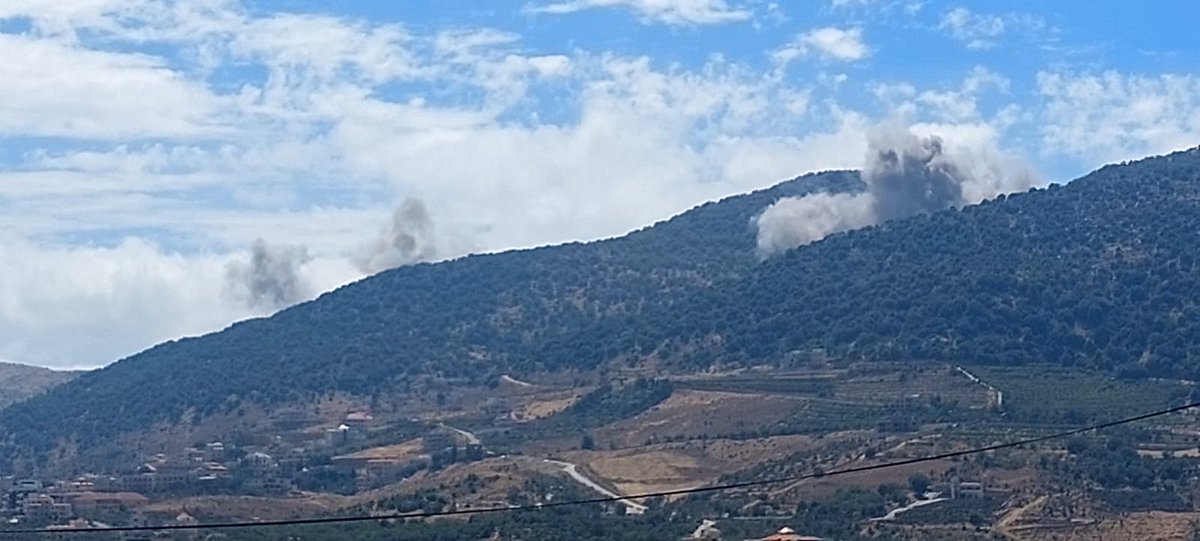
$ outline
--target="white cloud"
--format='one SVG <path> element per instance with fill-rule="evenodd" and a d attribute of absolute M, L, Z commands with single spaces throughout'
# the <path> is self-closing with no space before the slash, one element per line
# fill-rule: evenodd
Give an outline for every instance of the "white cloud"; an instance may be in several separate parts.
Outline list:
<path fill-rule="evenodd" d="M 964 122 L 976 120 L 981 116 L 978 107 L 981 95 L 991 89 L 1007 94 L 1011 83 L 1006 77 L 978 65 L 967 74 L 959 90 L 927 90 L 916 96 L 916 101 L 925 106 L 938 120 L 946 122 Z"/>
<path fill-rule="evenodd" d="M 0 33 L 0 81 L 0 104 L 0 134 L 75 137 L 116 140 L 133 138 L 218 136 L 229 132 L 219 119 L 224 101 L 201 85 L 186 79 L 168 68 L 162 60 L 151 56 L 87 50 L 57 41 Z"/>
<path fill-rule="evenodd" d="M 602 7 L 622 7 L 634 11 L 643 21 L 680 26 L 717 24 L 746 21 L 753 17 L 753 12 L 749 9 L 731 6 L 724 0 L 569 0 L 561 2 L 528 6 L 525 10 L 531 13 L 565 14 Z"/>
<path fill-rule="evenodd" d="M 0 250 L 5 250 L 0 292 L 14 292 L 0 318 L 0 357 L 44 363 L 101 363 L 168 337 L 207 331 L 252 313 L 255 243 L 261 236 L 261 268 L 296 272 L 289 291 L 306 296 L 398 262 L 618 235 L 712 199 L 820 169 L 855 167 L 866 151 L 863 134 L 874 120 L 839 104 L 832 92 L 851 83 L 838 73 L 798 86 L 776 71 L 720 59 L 689 67 L 600 51 L 535 49 L 513 33 L 487 28 L 417 28 L 323 15 L 261 14 L 220 0 L 205 3 L 124 5 L 117 3 L 47 15 L 38 31 L 0 38 L 47 56 L 40 61 L 61 78 L 77 70 L 96 87 L 67 87 L 71 102 L 56 110 L 51 86 L 0 88 L 0 96 L 28 107 L 0 113 L 0 128 L 18 139 L 57 132 L 66 142 L 21 141 L 31 147 L 0 167 Z M 980 68 L 950 90 L 897 85 L 896 102 L 921 123 L 982 148 L 1002 138 L 1006 125 L 977 100 L 982 93 L 1005 90 L 1004 78 Z M 674 24 L 703 24 L 746 19 L 751 12 L 730 2 L 610 2 L 634 10 L 646 20 Z M 796 37 L 794 55 L 843 62 L 871 56 L 860 29 L 820 28 Z M 406 197 L 422 201 L 432 227 L 407 230 L 392 211 Z M 53 131 L 72 118 L 88 120 L 88 129 Z M 143 290 L 135 287 L 140 276 L 158 274 Z M 125 96 L 141 87 L 155 90 L 155 96 Z M 408 233 L 420 249 L 406 251 Z"/>
<path fill-rule="evenodd" d="M 824 59 L 844 62 L 862 60 L 871 54 L 871 50 L 863 41 L 861 28 L 842 29 L 833 27 L 826 27 L 812 30 L 798 36 L 790 43 L 773 52 L 772 59 L 777 66 L 783 67 L 794 60 L 815 54 Z"/>
<path fill-rule="evenodd" d="M 1172 75 L 1146 76 L 1109 71 L 1102 74 L 1083 74 L 1052 72 L 1040 72 L 1037 77 L 1038 90 L 1046 102 L 1043 114 L 1042 139 L 1049 151 L 1065 152 L 1078 156 L 1101 161 L 1117 161 L 1193 147 L 1200 141 L 1200 78 L 1190 75 Z"/>
<path fill-rule="evenodd" d="M 322 15 L 252 14 L 229 2 L 203 6 L 144 4 L 129 12 L 105 6 L 55 15 L 36 32 L 0 37 L 25 51 L 44 51 L 45 82 L 78 72 L 95 87 L 67 88 L 70 102 L 58 107 L 51 85 L 0 88 L 23 107 L 0 126 L 19 138 L 55 133 L 65 139 L 50 146 L 29 140 L 33 149 L 0 166 L 0 246 L 5 254 L 0 293 L 13 292 L 0 316 L 0 357 L 47 364 L 100 364 L 170 337 L 209 331 L 296 293 L 308 295 L 361 276 L 362 251 L 389 223 L 393 205 L 407 196 L 424 200 L 434 225 L 435 257 L 617 235 L 676 213 L 705 200 L 766 185 L 802 172 L 854 164 L 862 118 L 811 98 L 811 89 L 785 85 L 770 74 L 717 59 L 699 67 L 659 66 L 647 58 L 573 51 L 568 54 L 529 53 L 514 34 L 483 28 L 425 32 Z M 257 295 L 254 244 L 261 236 L 260 268 L 297 271 L 285 295 Z M 708 7 L 728 12 L 651 12 L 667 18 L 743 17 L 736 9 L 715 2 Z M 171 58 L 137 52 L 146 45 L 176 49 Z M 248 73 L 231 85 L 218 74 L 230 68 Z M 557 108 L 566 113 L 557 118 L 526 116 Z M 70 119 L 77 124 L 70 132 L 55 128 Z M 292 246 L 279 255 L 267 247 Z M 145 87 L 155 96 L 133 95 Z"/>
<path fill-rule="evenodd" d="M 1035 16 L 1009 13 L 1003 14 L 992 14 L 976 13 L 964 7 L 958 7 L 945 12 L 940 21 L 938 28 L 949 33 L 952 38 L 963 43 L 970 49 L 987 49 L 998 46 L 1002 37 L 1006 34 L 1019 31 L 1039 31 L 1046 27 L 1045 21 Z"/>
<path fill-rule="evenodd" d="M 216 330 L 236 319 L 254 315 L 254 311 L 226 301 L 222 278 L 229 256 L 201 255 L 187 256 L 165 252 L 148 242 L 130 238 L 111 248 L 36 246 L 22 240 L 7 238 L 0 245 L 0 357 L 52 366 L 95 366 L 170 338 Z M 337 281 L 324 281 L 323 287 L 335 286 Z"/>

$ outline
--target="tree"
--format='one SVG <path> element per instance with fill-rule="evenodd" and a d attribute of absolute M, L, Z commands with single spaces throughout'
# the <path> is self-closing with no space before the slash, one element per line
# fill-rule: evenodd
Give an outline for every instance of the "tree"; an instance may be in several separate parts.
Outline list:
<path fill-rule="evenodd" d="M 917 473 L 910 476 L 908 480 L 909 486 L 912 491 L 917 494 L 922 494 L 928 491 L 931 484 L 929 477 L 921 473 Z"/>
<path fill-rule="evenodd" d="M 584 433 L 581 439 L 580 448 L 584 450 L 595 450 L 595 442 L 593 436 L 589 433 Z"/>

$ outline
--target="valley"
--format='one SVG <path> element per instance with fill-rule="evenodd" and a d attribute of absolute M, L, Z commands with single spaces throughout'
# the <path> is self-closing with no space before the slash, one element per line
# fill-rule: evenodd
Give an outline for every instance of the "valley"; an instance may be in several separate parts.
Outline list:
<path fill-rule="evenodd" d="M 580 373 L 570 386 L 557 378 L 501 378 L 497 385 L 451 388 L 434 400 L 334 397 L 316 405 L 286 405 L 198 425 L 143 452 L 124 470 L 42 479 L 40 492 L 76 506 L 71 512 L 96 524 L 179 524 L 181 515 L 204 523 L 518 507 L 605 496 L 616 499 L 593 518 L 601 528 L 645 528 L 642 517 L 658 517 L 652 531 L 684 531 L 705 520 L 748 536 L 797 523 L 791 509 L 843 504 L 856 520 L 810 518 L 803 523 L 814 536 L 913 539 L 1002 535 L 1014 539 L 1070 539 L 1126 526 L 1114 517 L 1167 533 L 1198 517 L 1186 502 L 1196 487 L 1179 475 L 1194 461 L 1200 442 L 1195 415 L 1169 417 L 1116 433 L 1099 433 L 1022 448 L 863 473 L 704 494 L 646 499 L 637 495 L 790 476 L 920 457 L 1047 433 L 1131 413 L 1136 407 L 1178 404 L 1195 390 L 1192 382 L 1124 380 L 1089 371 L 1048 366 L 1009 368 L 928 363 L 842 362 L 811 352 L 786 356 L 777 363 L 721 372 L 670 375 L 651 380 L 630 373 L 608 380 Z M 53 521 L 53 513 L 30 507 L 30 492 L 13 479 L 9 502 L 25 501 L 5 511 L 22 526 Z M 1106 477 L 1119 450 L 1126 468 L 1144 468 L 1145 478 Z M 1168 486 L 1172 497 L 1147 498 Z M 201 434 L 217 435 L 187 446 Z M 435 523 L 454 529 L 454 521 Z"/>

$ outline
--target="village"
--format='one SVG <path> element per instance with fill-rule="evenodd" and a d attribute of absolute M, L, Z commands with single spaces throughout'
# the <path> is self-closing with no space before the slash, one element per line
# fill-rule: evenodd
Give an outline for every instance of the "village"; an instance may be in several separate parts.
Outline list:
<path fill-rule="evenodd" d="M 604 508 L 612 515 L 638 515 L 647 511 L 645 503 L 620 496 L 639 492 L 610 477 L 606 480 L 590 467 L 551 458 L 544 451 L 531 456 L 490 451 L 476 434 L 437 418 L 405 417 L 394 411 L 377 418 L 369 408 L 345 408 L 335 413 L 293 408 L 275 411 L 263 418 L 250 436 L 244 434 L 226 441 L 217 439 L 146 456 L 126 470 L 84 474 L 65 479 L 1 478 L 3 529 L 96 529 L 131 526 L 145 529 L 120 533 L 118 539 L 141 539 L 148 535 L 166 535 L 170 528 L 224 520 L 271 519 L 233 508 L 214 513 L 210 505 L 199 512 L 194 502 L 206 498 L 247 498 L 280 508 L 321 495 L 334 498 L 390 489 L 421 472 L 431 477 L 455 464 L 484 480 L 534 474 L 558 479 L 584 497 L 608 497 L 614 500 Z M 1004 496 L 1004 489 L 948 474 L 931 480 L 916 475 L 892 509 L 872 520 L 891 521 L 908 511 L 954 499 Z M 506 396 L 458 406 L 480 412 L 479 423 L 501 427 L 529 427 L 533 419 L 523 416 L 521 404 L 545 403 L 544 397 L 557 398 L 562 391 L 553 390 L 546 396 L 527 383 L 509 378 L 495 393 Z M 910 415 L 893 414 L 877 420 L 873 432 L 891 440 L 908 442 L 893 449 L 895 456 L 929 454 L 938 444 L 937 438 L 915 438 L 919 426 Z M 508 507 L 550 501 L 562 488 L 548 490 L 529 502 L 498 490 L 450 502 L 453 509 Z M 743 539 L 722 536 L 719 517 L 704 520 L 686 539 Z M 743 509 L 750 518 L 765 519 L 787 517 L 765 500 Z M 654 415 L 674 415 L 677 411 L 668 402 L 647 412 L 643 425 L 657 425 Z M 578 461 L 593 441 L 566 443 L 577 450 L 554 455 Z M 786 528 L 766 540 L 817 539 Z M 173 530 L 172 537 L 194 539 L 201 530 Z M 682 396 L 706 396 L 707 391 L 683 391 Z M 912 397 L 902 396 L 901 403 L 912 402 Z"/>
<path fill-rule="evenodd" d="M 315 419 L 295 412 L 285 412 L 273 421 L 278 431 L 259 444 L 241 445 L 216 441 L 182 449 L 176 453 L 156 453 L 128 472 L 90 473 L 67 479 L 0 478 L 4 499 L 0 511 L 8 528 L 97 528 L 133 526 L 144 527 L 194 524 L 197 520 L 184 510 L 178 512 L 155 510 L 154 502 L 208 495 L 234 495 L 267 498 L 286 498 L 306 492 L 353 493 L 394 483 L 418 471 L 487 457 L 487 453 L 475 438 L 435 423 L 404 444 L 367 447 L 370 432 L 378 427 L 372 415 L 364 411 L 349 412 L 338 425 L 324 428 L 320 438 L 294 438 Z M 414 422 L 411 429 L 425 426 Z"/>

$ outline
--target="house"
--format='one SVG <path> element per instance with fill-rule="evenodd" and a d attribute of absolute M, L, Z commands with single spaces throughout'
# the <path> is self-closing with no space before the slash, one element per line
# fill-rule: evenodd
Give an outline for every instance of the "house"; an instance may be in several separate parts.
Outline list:
<path fill-rule="evenodd" d="M 78 516 L 91 518 L 100 515 L 127 511 L 141 507 L 149 503 L 149 499 L 140 494 L 132 492 L 81 492 L 64 495 L 64 500 L 70 502 Z"/>
<path fill-rule="evenodd" d="M 43 484 L 40 480 L 32 479 L 20 479 L 13 482 L 12 490 L 17 493 L 28 493 L 43 491 Z"/>
<path fill-rule="evenodd" d="M 249 480 L 243 485 L 243 489 L 249 494 L 253 495 L 262 496 L 286 494 L 295 488 L 291 480 L 282 478 L 277 476 L 269 476 Z"/>
<path fill-rule="evenodd" d="M 792 528 L 788 527 L 782 528 L 776 533 L 761 539 L 758 541 L 824 541 L 822 538 L 797 534 Z"/>
<path fill-rule="evenodd" d="M 712 520 L 703 520 L 699 526 L 688 536 L 684 538 L 684 541 L 695 540 L 708 540 L 712 541 L 721 539 L 721 532 L 716 526 L 716 522 Z"/>
<path fill-rule="evenodd" d="M 271 475 L 277 470 L 278 465 L 274 458 L 268 454 L 260 452 L 254 452 L 246 455 L 241 461 L 241 466 L 252 475 L 258 477 Z"/>
<path fill-rule="evenodd" d="M 951 479 L 950 486 L 950 494 L 952 499 L 965 498 L 981 498 L 985 496 L 985 487 L 982 482 L 974 481 L 962 481 L 956 476 Z"/>
<path fill-rule="evenodd" d="M 225 457 L 226 449 L 223 443 L 218 441 L 219 442 L 211 442 L 206 444 L 204 449 L 203 460 L 211 462 L 219 462 L 223 461 Z"/>
<path fill-rule="evenodd" d="M 22 506 L 22 511 L 27 518 L 33 522 L 45 524 L 53 524 L 61 522 L 71 517 L 73 513 L 72 504 L 57 501 L 49 495 L 41 493 L 35 493 L 26 497 Z"/>
<path fill-rule="evenodd" d="M 876 430 L 882 433 L 909 433 L 919 431 L 919 423 L 914 415 L 895 414 L 881 420 L 877 423 Z"/>
<path fill-rule="evenodd" d="M 363 431 L 373 422 L 374 418 L 370 413 L 362 411 L 357 411 L 347 414 L 343 422 L 353 430 L 361 430 Z"/>

